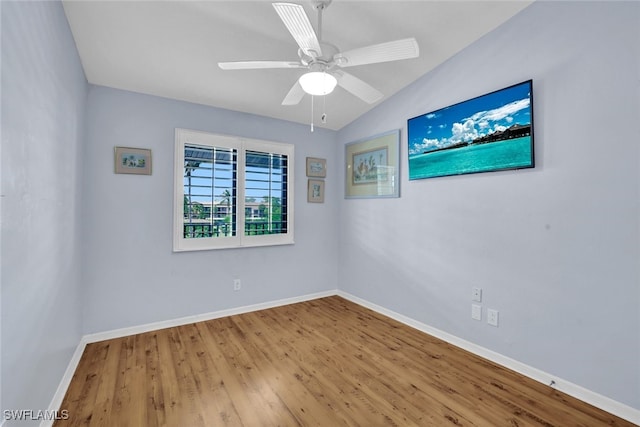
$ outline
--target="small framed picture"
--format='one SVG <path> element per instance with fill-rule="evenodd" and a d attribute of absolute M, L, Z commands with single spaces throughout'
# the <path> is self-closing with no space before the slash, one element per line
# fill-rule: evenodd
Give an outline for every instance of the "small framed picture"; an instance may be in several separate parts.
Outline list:
<path fill-rule="evenodd" d="M 145 149 L 125 147 L 115 147 L 115 151 L 114 155 L 115 159 L 115 174 L 128 174 L 151 175 L 152 165 L 151 149 Z"/>
<path fill-rule="evenodd" d="M 308 179 L 308 196 L 307 200 L 311 203 L 324 203 L 324 180 L 320 180 Z"/>
<path fill-rule="evenodd" d="M 307 157 L 306 160 L 306 173 L 308 177 L 317 177 L 322 178 L 326 177 L 326 159 Z"/>

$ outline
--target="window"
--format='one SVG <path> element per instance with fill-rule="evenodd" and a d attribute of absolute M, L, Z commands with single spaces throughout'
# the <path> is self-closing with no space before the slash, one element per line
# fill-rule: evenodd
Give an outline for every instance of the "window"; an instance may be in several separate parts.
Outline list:
<path fill-rule="evenodd" d="M 293 145 L 199 132 L 176 128 L 174 223 L 174 251 L 180 251 L 288 244 L 293 244 L 293 167 L 294 149 Z"/>

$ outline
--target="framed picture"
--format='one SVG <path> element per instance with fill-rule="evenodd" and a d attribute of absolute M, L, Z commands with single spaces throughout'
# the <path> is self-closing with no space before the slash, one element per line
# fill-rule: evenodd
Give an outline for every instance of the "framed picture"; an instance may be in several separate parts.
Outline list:
<path fill-rule="evenodd" d="M 399 197 L 399 129 L 388 132 L 365 139 L 347 144 L 345 148 L 346 173 L 345 178 L 345 198 L 366 198 L 389 197 Z"/>
<path fill-rule="evenodd" d="M 145 149 L 125 147 L 115 147 L 115 174 L 128 174 L 151 175 L 152 161 L 150 149 Z"/>
<path fill-rule="evenodd" d="M 306 175 L 309 177 L 319 177 L 323 178 L 326 177 L 326 159 L 307 157 L 306 160 Z"/>
<path fill-rule="evenodd" d="M 445 176 L 534 167 L 532 80 L 530 80 L 413 118 L 408 120 L 408 154 L 409 180 L 413 180 Z"/>
<path fill-rule="evenodd" d="M 324 203 L 324 180 L 320 180 L 308 179 L 308 194 L 307 201 L 313 203 Z"/>

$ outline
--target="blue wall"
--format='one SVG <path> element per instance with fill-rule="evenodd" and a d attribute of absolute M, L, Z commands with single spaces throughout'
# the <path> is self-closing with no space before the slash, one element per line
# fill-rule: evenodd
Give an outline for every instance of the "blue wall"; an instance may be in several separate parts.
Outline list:
<path fill-rule="evenodd" d="M 338 133 L 318 130 L 312 135 L 307 126 L 87 84 L 60 2 L 0 2 L 2 25 L 2 136 L 1 409 L 47 408 L 82 333 L 110 330 L 338 288 L 640 410 L 640 175 L 637 121 L 640 116 L 640 46 L 639 41 L 640 3 L 630 2 L 538 2 Z M 171 253 L 174 130 L 175 126 L 296 144 L 296 244 L 292 246 L 186 253 Z M 414 181 L 407 180 L 405 119 L 531 78 L 534 82 L 536 169 Z M 400 127 L 401 131 L 401 199 L 343 199 L 343 144 Z M 154 165 L 151 177 L 113 174 L 113 147 L 117 145 L 152 148 Z M 304 159 L 309 156 L 328 159 L 325 204 L 307 204 Z M 482 307 L 500 310 L 500 328 L 470 319 L 471 287 L 484 288 Z M 233 293 L 231 282 L 236 276 L 243 280 L 243 291 Z"/>
<path fill-rule="evenodd" d="M 339 278 L 341 289 L 493 351 L 640 410 L 640 136 L 637 125 L 640 114 L 640 2 L 537 2 L 341 131 L 337 137 L 342 144 L 393 129 L 401 128 L 401 198 L 392 200 L 344 200 L 340 206 L 341 227 Z M 536 169 L 408 181 L 406 119 L 526 80 L 533 78 Z M 483 322 L 471 320 L 471 287 L 483 287 Z M 499 309 L 501 323 L 497 329 L 486 324 L 486 308 Z"/>
<path fill-rule="evenodd" d="M 85 333 L 99 332 L 310 294 L 335 289 L 337 281 L 337 182 L 335 156 L 335 132 L 318 129 L 312 134 L 306 125 L 91 85 L 88 101 L 86 162 L 93 166 L 86 171 L 83 193 L 86 209 L 83 233 L 86 237 L 83 276 L 85 287 L 83 326 Z M 175 127 L 295 144 L 295 205 L 294 245 L 172 253 Z M 152 176 L 118 175 L 113 173 L 113 145 L 151 148 L 153 153 L 153 172 Z M 326 180 L 326 202 L 322 204 L 307 203 L 307 178 L 304 170 L 306 157 L 326 158 L 331 172 Z M 232 285 L 234 277 L 242 280 L 242 290 L 235 292 Z"/>
<path fill-rule="evenodd" d="M 81 303 L 80 272 L 82 240 L 80 234 L 81 215 L 82 149 L 84 142 L 84 112 L 88 87 L 61 2 L 10 2 L 2 1 L 2 13 L 2 261 L 1 284 L 2 302 L 1 347 L 2 409 L 47 409 L 81 336 Z"/>

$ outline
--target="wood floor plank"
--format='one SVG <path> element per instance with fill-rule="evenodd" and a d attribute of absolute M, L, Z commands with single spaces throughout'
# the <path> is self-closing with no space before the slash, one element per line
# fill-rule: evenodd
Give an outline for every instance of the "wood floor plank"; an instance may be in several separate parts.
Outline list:
<path fill-rule="evenodd" d="M 339 392 L 335 385 L 327 382 L 320 375 L 314 374 L 314 370 L 310 363 L 311 359 L 303 348 L 298 343 L 300 332 L 297 328 L 291 328 L 283 327 L 277 319 L 269 318 L 264 313 L 260 313 L 260 322 L 267 326 L 260 329 L 257 337 L 260 341 L 260 351 L 263 358 L 271 363 L 280 386 L 279 393 L 282 398 L 292 394 L 287 390 L 297 390 L 293 394 L 295 398 L 288 407 L 302 425 L 309 425 L 309 419 L 316 419 L 317 425 L 321 425 L 322 419 L 326 422 L 332 421 L 336 425 L 345 425 L 350 415 L 345 413 L 341 416 L 335 410 L 336 403 L 328 399 L 331 395 Z M 280 339 L 274 342 L 268 337 L 279 335 Z M 244 317 L 238 321 L 249 321 L 250 316 Z M 239 323 L 244 327 L 250 326 L 246 323 Z"/>
<path fill-rule="evenodd" d="M 397 337 L 399 327 L 391 328 L 392 334 L 380 334 L 372 329 L 360 333 L 359 354 L 352 355 L 365 362 L 359 365 L 363 371 L 363 379 L 375 377 L 377 382 L 387 385 L 393 384 L 392 392 L 401 398 L 412 396 L 413 401 L 419 399 L 423 404 L 420 408 L 424 411 L 424 403 L 429 403 L 429 412 L 438 413 L 439 419 L 444 418 L 455 420 L 461 424 L 474 425 L 470 420 L 474 418 L 474 409 L 477 405 L 463 393 L 458 393 L 443 383 L 438 372 L 429 372 L 430 361 L 424 364 L 418 354 L 414 360 L 405 353 L 411 349 L 403 347 Z M 406 382 L 398 381 L 391 369 L 373 369 L 384 365 L 387 360 L 393 361 L 393 367 L 411 371 L 415 374 L 411 380 Z M 373 318 L 361 314 L 358 319 L 368 330 Z M 422 390 L 434 390 L 440 390 L 437 394 L 428 395 Z M 348 349 L 338 352 L 348 356 Z"/>
<path fill-rule="evenodd" d="M 629 426 L 633 424 L 477 356 L 339 297 L 328 297 L 315 300 L 90 344 L 86 348 L 61 406 L 70 413 L 69 420 L 57 420 L 55 427 L 78 426 L 459 426 L 516 427 Z"/>
<path fill-rule="evenodd" d="M 260 335 L 267 338 L 262 347 L 266 358 L 271 354 L 278 356 L 271 361 L 283 375 L 283 380 L 289 388 L 294 388 L 300 391 L 295 394 L 307 398 L 290 408 L 300 417 L 308 421 L 310 412 L 315 413 L 318 420 L 331 421 L 335 425 L 354 425 L 353 413 L 364 410 L 370 410 L 363 406 L 364 402 L 352 402 L 347 411 L 341 410 L 342 402 L 333 398 L 345 393 L 344 389 L 339 388 L 334 381 L 322 374 L 322 367 L 318 366 L 318 357 L 314 355 L 310 357 L 307 350 L 301 342 L 303 331 L 297 327 L 293 328 L 281 323 L 278 319 L 273 317 L 269 318 L 266 314 L 262 314 L 262 321 L 269 325 L 266 329 L 266 334 Z M 281 336 L 275 348 L 270 346 L 268 336 Z M 296 322 L 287 315 L 287 322 Z M 317 407 L 316 401 L 322 406 Z"/>
<path fill-rule="evenodd" d="M 266 425 L 275 425 L 282 423 L 289 425 L 297 425 L 291 414 L 285 410 L 269 382 L 262 379 L 265 378 L 264 371 L 270 371 L 269 367 L 255 361 L 251 356 L 255 353 L 255 349 L 238 334 L 237 326 L 229 317 L 218 322 L 221 327 L 213 328 L 211 324 L 207 324 L 209 334 L 216 339 L 218 348 L 210 348 L 211 353 L 215 355 L 214 362 L 220 366 L 220 371 L 232 400 L 236 406 L 238 413 L 246 414 L 243 420 L 247 425 L 266 423 Z M 253 408 L 264 408 L 264 411 L 254 411 Z M 247 416 L 254 417 L 248 420 Z"/>

